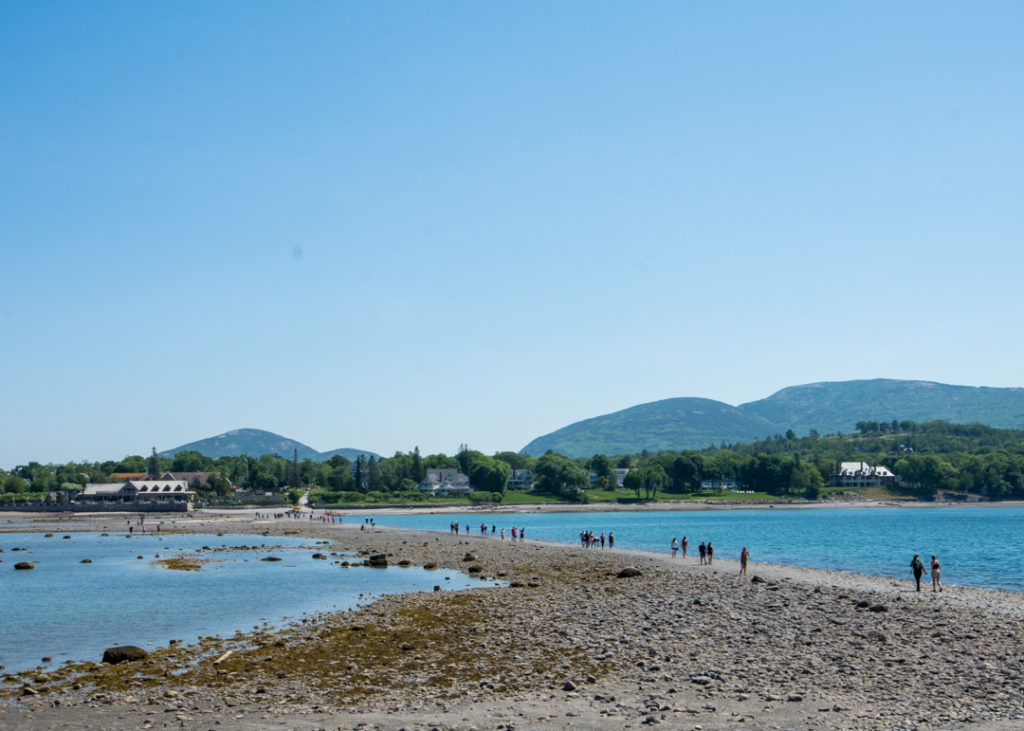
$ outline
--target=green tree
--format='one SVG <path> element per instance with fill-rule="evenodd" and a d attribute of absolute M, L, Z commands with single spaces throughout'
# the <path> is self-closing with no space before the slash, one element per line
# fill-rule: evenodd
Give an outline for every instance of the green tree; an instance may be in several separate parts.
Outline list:
<path fill-rule="evenodd" d="M 424 466 L 418 445 L 416 446 L 413 453 L 412 473 L 411 478 L 417 484 L 422 482 L 426 475 L 426 469 Z"/>
<path fill-rule="evenodd" d="M 367 461 L 365 455 L 361 454 L 357 457 L 355 464 L 354 475 L 355 488 L 360 491 L 365 493 L 367 490 L 367 482 L 368 478 L 367 471 Z"/>
<path fill-rule="evenodd" d="M 701 455 L 691 452 L 684 452 L 672 460 L 671 466 L 668 472 L 671 486 L 671 491 L 679 493 L 686 492 L 694 492 L 699 489 L 704 471 L 704 459 Z"/>
<path fill-rule="evenodd" d="M 512 469 L 506 462 L 479 454 L 469 461 L 467 474 L 474 489 L 485 492 L 504 493 L 507 482 L 512 473 Z"/>
<path fill-rule="evenodd" d="M 553 453 L 549 453 L 540 458 L 534 470 L 535 489 L 552 494 L 576 499 L 578 492 L 586 487 L 589 482 L 589 475 L 586 470 L 567 457 Z"/>
<path fill-rule="evenodd" d="M 643 484 L 645 491 L 647 500 L 657 499 L 657 489 L 663 489 L 669 481 L 668 475 L 660 464 L 650 464 L 642 470 Z"/>
<path fill-rule="evenodd" d="M 160 460 L 157 454 L 155 446 L 153 448 L 147 464 L 147 474 L 153 479 L 157 479 L 161 474 Z"/>
<path fill-rule="evenodd" d="M 527 468 L 529 462 L 529 458 L 516 452 L 505 451 L 501 452 L 497 452 L 494 457 L 506 463 L 514 470 L 523 469 Z"/>
<path fill-rule="evenodd" d="M 604 489 L 611 489 L 617 486 L 617 477 L 613 466 L 610 459 L 604 454 L 595 454 L 586 462 L 586 467 L 597 476 L 597 482 L 600 487 Z"/>
<path fill-rule="evenodd" d="M 224 497 L 229 494 L 231 487 L 230 482 L 219 473 L 211 473 L 206 482 L 206 486 L 209 491 L 215 494 L 219 497 Z"/>
<path fill-rule="evenodd" d="M 625 476 L 623 483 L 624 488 L 635 491 L 637 501 L 641 501 L 641 492 L 644 486 L 643 468 L 632 468 Z"/>
<path fill-rule="evenodd" d="M 367 463 L 367 485 L 368 491 L 377 492 L 383 492 L 386 486 L 382 470 L 378 461 L 374 456 L 371 456 Z"/>
<path fill-rule="evenodd" d="M 213 466 L 213 460 L 197 451 L 191 450 L 185 450 L 175 454 L 171 463 L 171 472 L 187 472 L 210 471 Z"/>
<path fill-rule="evenodd" d="M 3 485 L 3 492 L 6 494 L 21 494 L 26 492 L 28 488 L 28 482 L 21 477 L 15 474 L 9 474 L 4 478 Z"/>
<path fill-rule="evenodd" d="M 130 455 L 114 465 L 108 470 L 103 470 L 108 474 L 115 473 L 139 473 L 147 471 L 147 461 L 140 455 Z"/>

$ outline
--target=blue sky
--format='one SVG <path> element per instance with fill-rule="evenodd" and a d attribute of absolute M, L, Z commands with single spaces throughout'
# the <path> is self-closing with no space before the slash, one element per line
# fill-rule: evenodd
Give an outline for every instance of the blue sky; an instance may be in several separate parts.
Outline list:
<path fill-rule="evenodd" d="M 1024 6 L 1016 2 L 275 3 L 227 2 L 10 2 L 0 5 L 0 384 L 0 465 L 121 458 L 248 426 L 274 431 L 315 447 L 453 453 L 462 442 L 487 453 L 511 449 L 574 421 L 663 398 L 698 395 L 739 405 L 800 383 L 882 377 L 931 380 L 962 385 L 1023 386 L 1020 283 L 1024 224 Z"/>

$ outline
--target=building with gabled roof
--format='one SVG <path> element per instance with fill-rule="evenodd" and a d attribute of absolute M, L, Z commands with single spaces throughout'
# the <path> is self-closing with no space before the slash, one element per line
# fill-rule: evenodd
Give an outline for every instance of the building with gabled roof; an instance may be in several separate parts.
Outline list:
<path fill-rule="evenodd" d="M 129 480 L 118 483 L 88 483 L 76 498 L 80 502 L 86 501 L 103 502 L 148 502 L 157 501 L 168 502 L 191 501 L 196 494 L 184 480 Z"/>
<path fill-rule="evenodd" d="M 195 472 L 165 472 L 160 477 L 161 480 L 183 480 L 187 482 L 192 489 L 196 489 L 208 482 L 211 476 L 220 476 L 220 472 L 193 471 Z"/>
<path fill-rule="evenodd" d="M 851 487 L 868 487 L 884 485 L 894 485 L 897 480 L 896 475 L 883 465 L 873 466 L 865 462 L 839 462 L 832 470 L 831 481 L 834 486 Z"/>
<path fill-rule="evenodd" d="M 465 495 L 471 491 L 470 479 L 459 470 L 450 468 L 436 469 L 431 468 L 426 470 L 426 475 L 418 488 L 423 492 L 435 495 Z"/>

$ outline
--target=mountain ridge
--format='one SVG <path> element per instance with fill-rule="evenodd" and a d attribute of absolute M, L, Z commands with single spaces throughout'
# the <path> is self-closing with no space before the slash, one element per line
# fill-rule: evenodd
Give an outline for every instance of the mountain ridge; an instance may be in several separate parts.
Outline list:
<path fill-rule="evenodd" d="M 979 423 L 998 428 L 1024 428 L 1024 388 L 958 386 L 923 380 L 867 379 L 847 381 L 819 382 L 784 388 L 764 399 L 733 406 L 720 401 L 690 397 L 664 399 L 575 422 L 529 442 L 519 451 L 536 457 L 550 449 L 571 457 L 589 457 L 596 453 L 619 454 L 705 448 L 711 445 L 752 441 L 791 430 L 803 436 L 813 429 L 823 434 L 855 430 L 857 422 L 902 420 L 921 421 L 943 420 L 958 423 Z"/>
<path fill-rule="evenodd" d="M 380 455 L 368 450 L 362 450 L 354 448 L 340 448 L 321 452 L 300 442 L 269 431 L 251 428 L 233 429 L 215 436 L 195 441 L 157 453 L 162 457 L 172 457 L 180 451 L 195 451 L 213 459 L 225 456 L 239 456 L 243 455 L 258 457 L 263 454 L 277 454 L 290 460 L 295 454 L 301 461 L 308 458 L 314 461 L 326 461 L 337 454 L 354 461 L 360 454 L 379 459 Z"/>

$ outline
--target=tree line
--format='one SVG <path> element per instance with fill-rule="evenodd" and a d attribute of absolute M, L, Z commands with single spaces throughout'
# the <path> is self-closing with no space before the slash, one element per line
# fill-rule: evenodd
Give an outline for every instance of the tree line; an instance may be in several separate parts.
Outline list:
<path fill-rule="evenodd" d="M 1024 431 L 937 422 L 860 422 L 854 434 L 796 436 L 791 431 L 768 439 L 704 449 L 618 455 L 596 454 L 588 459 L 575 459 L 551 452 L 535 458 L 506 450 L 489 456 L 462 445 L 456 455 L 421 455 L 418 448 L 386 458 L 362 455 L 353 460 L 337 455 L 324 462 L 278 455 L 209 457 L 194 451 L 182 451 L 171 457 L 133 455 L 118 461 L 74 462 L 58 465 L 33 462 L 0 473 L 0 500 L 43 499 L 54 494 L 72 495 L 89 482 L 109 482 L 116 473 L 208 472 L 211 477 L 198 489 L 203 499 L 230 500 L 233 485 L 244 491 L 248 500 L 280 500 L 281 494 L 309 490 L 311 501 L 326 505 L 369 500 L 414 502 L 427 498 L 419 489 L 428 469 L 457 469 L 470 477 L 475 499 L 500 501 L 513 470 L 532 469 L 535 490 L 567 500 L 586 501 L 592 488 L 608 491 L 618 489 L 617 469 L 628 469 L 622 489 L 637 500 L 655 498 L 659 492 L 679 495 L 701 491 L 704 481 L 734 480 L 747 489 L 779 496 L 817 497 L 839 461 L 860 461 L 885 466 L 899 476 L 903 492 L 927 499 L 942 491 L 979 494 L 994 499 L 1024 499 Z"/>

